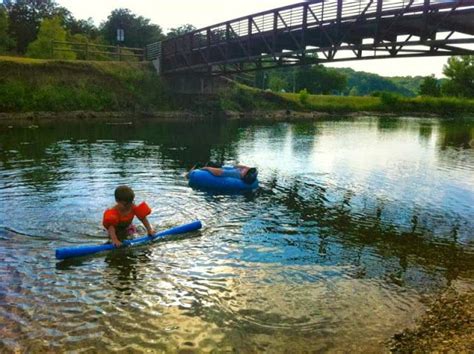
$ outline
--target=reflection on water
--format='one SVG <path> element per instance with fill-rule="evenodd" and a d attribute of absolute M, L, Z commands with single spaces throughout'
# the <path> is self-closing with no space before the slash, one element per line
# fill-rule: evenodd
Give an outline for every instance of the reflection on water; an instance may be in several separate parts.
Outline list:
<path fill-rule="evenodd" d="M 474 123 L 415 119 L 370 119 L 334 120 L 310 123 L 264 125 L 239 123 L 185 124 L 145 123 L 127 126 L 73 124 L 35 129 L 0 129 L 0 351 L 118 350 L 281 351 L 335 350 L 378 351 L 387 337 L 412 322 L 423 311 L 422 298 L 457 280 L 472 282 L 474 259 L 474 179 Z M 58 262 L 53 259 L 55 247 L 78 244 L 103 242 L 106 236 L 99 223 L 103 210 L 112 204 L 114 186 L 125 183 L 134 186 L 138 200 L 145 200 L 155 209 L 150 220 L 159 230 L 199 218 L 206 224 L 201 232 L 134 249 L 127 249 L 88 258 Z M 208 160 L 246 163 L 258 167 L 261 187 L 255 194 L 242 195 L 213 194 L 190 189 L 182 176 L 195 162 Z"/>

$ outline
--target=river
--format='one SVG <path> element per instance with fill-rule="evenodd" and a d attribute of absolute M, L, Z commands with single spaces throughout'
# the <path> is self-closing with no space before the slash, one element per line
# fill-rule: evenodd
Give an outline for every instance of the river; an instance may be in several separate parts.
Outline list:
<path fill-rule="evenodd" d="M 333 351 L 377 352 L 384 349 L 387 338 L 409 325 L 425 311 L 425 300 L 455 282 L 474 284 L 474 120 L 458 121 L 410 118 L 334 119 L 297 123 L 249 123 L 241 122 L 169 123 L 138 122 L 122 125 L 75 123 L 43 126 L 0 128 L 0 351 L 207 351 L 270 352 Z M 71 261 L 56 261 L 53 254 L 56 247 L 103 243 L 107 237 L 100 223 L 103 211 L 113 204 L 113 190 L 119 183 L 133 186 L 138 201 L 146 200 L 153 210 L 150 220 L 157 230 L 200 219 L 205 227 L 197 232 L 132 249 L 124 249 Z M 239 196 L 190 189 L 183 174 L 197 161 L 241 162 L 259 168 L 260 190 Z"/>

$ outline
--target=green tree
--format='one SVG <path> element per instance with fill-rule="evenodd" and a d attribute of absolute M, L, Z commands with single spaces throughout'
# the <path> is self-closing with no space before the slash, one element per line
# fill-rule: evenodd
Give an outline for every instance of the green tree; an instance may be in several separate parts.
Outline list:
<path fill-rule="evenodd" d="M 349 92 L 349 96 L 359 96 L 359 92 L 357 88 L 358 87 L 353 86 L 350 90 Z"/>
<path fill-rule="evenodd" d="M 194 26 L 190 24 L 186 24 L 175 28 L 171 28 L 168 32 L 166 36 L 167 39 L 173 38 L 187 33 L 195 31 L 197 28 Z"/>
<path fill-rule="evenodd" d="M 300 69 L 296 75 L 296 88 L 298 92 L 303 89 L 307 89 L 309 93 L 318 94 L 327 94 L 339 92 L 345 89 L 347 85 L 347 79 L 345 75 L 334 69 L 328 69 L 321 65 L 314 65 L 312 66 L 305 66 Z"/>
<path fill-rule="evenodd" d="M 16 42 L 16 49 L 18 53 L 24 53 L 31 42 L 36 39 L 40 24 L 43 19 L 53 17 L 59 13 L 63 13 L 67 10 L 58 6 L 56 2 L 51 0 L 17 0 L 5 2 L 5 6 L 8 12 L 9 18 L 9 34 Z"/>
<path fill-rule="evenodd" d="M 283 78 L 273 75 L 269 75 L 268 83 L 268 87 L 273 91 L 276 92 L 280 92 L 286 88 L 288 84 Z"/>
<path fill-rule="evenodd" d="M 308 91 L 305 89 L 304 89 L 300 91 L 298 97 L 301 104 L 306 105 L 308 101 L 309 95 Z"/>
<path fill-rule="evenodd" d="M 5 53 L 9 51 L 13 48 L 15 44 L 13 39 L 9 36 L 8 31 L 8 25 L 9 21 L 7 12 L 5 8 L 1 5 L 0 6 L 0 54 Z"/>
<path fill-rule="evenodd" d="M 108 17 L 107 21 L 101 25 L 101 32 L 104 38 L 109 44 L 117 44 L 117 29 L 123 29 L 125 39 L 123 44 L 128 47 L 133 47 L 142 48 L 151 43 L 164 39 L 164 35 L 160 26 L 150 23 L 150 20 L 141 16 L 137 16 L 128 9 L 115 9 Z"/>
<path fill-rule="evenodd" d="M 443 83 L 442 88 L 443 93 L 452 96 L 458 96 L 470 98 L 474 97 L 474 55 L 467 55 L 469 56 L 457 57 L 450 57 L 446 65 L 444 66 L 443 71 L 444 75 L 449 79 Z"/>
<path fill-rule="evenodd" d="M 435 75 L 431 75 L 424 78 L 424 79 L 420 85 L 419 94 L 423 96 L 430 96 L 437 97 L 441 96 L 441 90 L 438 81 L 434 76 Z"/>
<path fill-rule="evenodd" d="M 65 41 L 67 36 L 66 30 L 62 27 L 61 18 L 57 17 L 43 20 L 40 27 L 37 39 L 28 46 L 27 53 L 28 56 L 36 58 L 72 59 L 76 58 L 75 54 L 71 49 L 69 45 L 61 45 L 61 47 L 53 51 L 53 45 L 52 41 Z"/>

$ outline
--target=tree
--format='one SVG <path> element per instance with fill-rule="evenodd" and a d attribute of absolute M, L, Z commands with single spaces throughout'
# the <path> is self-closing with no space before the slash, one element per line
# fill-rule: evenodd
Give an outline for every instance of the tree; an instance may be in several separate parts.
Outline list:
<path fill-rule="evenodd" d="M 94 40 L 98 38 L 100 34 L 98 28 L 94 25 L 92 17 L 85 20 L 78 20 L 71 16 L 65 23 L 66 28 L 71 35 L 75 35 L 77 34 L 86 36 L 90 39 Z"/>
<path fill-rule="evenodd" d="M 419 93 L 420 95 L 425 96 L 430 96 L 437 97 L 441 96 L 441 90 L 438 81 L 434 76 L 435 75 L 433 75 L 425 77 L 420 86 Z"/>
<path fill-rule="evenodd" d="M 72 59 L 76 58 L 75 54 L 68 45 L 61 45 L 60 50 L 53 51 L 53 46 L 52 41 L 65 41 L 67 36 L 66 30 L 62 27 L 61 18 L 57 17 L 43 20 L 40 27 L 37 39 L 28 46 L 27 53 L 28 56 L 36 58 Z"/>
<path fill-rule="evenodd" d="M 358 96 L 360 95 L 358 90 L 357 87 L 353 86 L 350 90 L 349 92 L 349 96 Z"/>
<path fill-rule="evenodd" d="M 24 53 L 29 44 L 36 38 L 41 21 L 46 18 L 54 16 L 56 12 L 59 8 L 55 1 L 49 0 L 18 0 L 14 1 L 8 1 L 6 4 L 6 8 L 8 12 L 10 21 L 9 24 L 9 35 L 15 39 L 17 52 Z"/>
<path fill-rule="evenodd" d="M 272 91 L 276 92 L 280 92 L 286 88 L 287 87 L 287 83 L 283 78 L 279 77 L 272 75 L 274 76 L 269 75 L 268 86 Z"/>
<path fill-rule="evenodd" d="M 461 57 L 450 57 L 447 63 L 443 68 L 443 73 L 449 79 L 443 84 L 442 89 L 443 93 L 453 96 L 458 96 L 470 98 L 474 97 L 474 54 Z"/>
<path fill-rule="evenodd" d="M 323 66 L 318 64 L 319 65 L 308 66 L 304 66 L 296 73 L 296 88 L 298 92 L 303 89 L 307 89 L 309 93 L 318 94 L 328 94 L 344 90 L 347 84 L 347 79 L 345 75 L 334 69 L 328 69 Z"/>
<path fill-rule="evenodd" d="M 176 28 L 171 28 L 168 32 L 166 36 L 167 40 L 168 39 L 183 35 L 184 34 L 195 31 L 197 28 L 194 26 L 190 24 L 184 24 L 186 25 L 182 25 Z"/>
<path fill-rule="evenodd" d="M 111 44 L 116 44 L 117 29 L 123 29 L 125 37 L 123 44 L 128 47 L 133 47 L 142 48 L 151 43 L 164 39 L 161 27 L 150 23 L 150 20 L 141 16 L 137 16 L 127 9 L 115 9 L 108 17 L 107 21 L 101 25 L 101 32 L 103 35 L 105 40 Z"/>
<path fill-rule="evenodd" d="M 5 8 L 1 5 L 0 6 L 0 54 L 5 53 L 9 51 L 13 48 L 15 44 L 13 39 L 9 36 L 8 31 L 8 25 L 9 21 L 7 12 Z"/>

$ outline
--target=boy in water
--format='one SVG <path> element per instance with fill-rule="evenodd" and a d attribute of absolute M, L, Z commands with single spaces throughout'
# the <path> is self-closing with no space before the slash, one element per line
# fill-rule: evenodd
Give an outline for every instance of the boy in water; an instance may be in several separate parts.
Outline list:
<path fill-rule="evenodd" d="M 103 225 L 108 232 L 109 237 L 111 241 L 116 247 L 120 247 L 123 240 L 132 234 L 136 231 L 132 222 L 135 215 L 142 222 L 146 229 L 149 236 L 153 236 L 155 232 L 148 221 L 147 217 L 151 212 L 150 207 L 144 202 L 138 205 L 134 204 L 135 195 L 132 189 L 127 186 L 120 186 L 115 189 L 115 195 L 116 205 L 104 212 L 103 219 Z"/>

